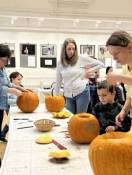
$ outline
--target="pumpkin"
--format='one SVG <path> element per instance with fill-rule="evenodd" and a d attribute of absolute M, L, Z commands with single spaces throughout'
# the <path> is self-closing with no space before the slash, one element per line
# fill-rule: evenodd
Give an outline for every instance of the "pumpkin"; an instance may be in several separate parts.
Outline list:
<path fill-rule="evenodd" d="M 107 133 L 96 137 L 90 145 L 89 150 L 89 160 L 95 175 L 132 175 L 132 135 L 131 133 L 115 132 L 110 132 L 112 133 Z"/>
<path fill-rule="evenodd" d="M 74 142 L 81 143 L 90 143 L 99 133 L 100 128 L 99 123 L 95 116 L 91 114 L 87 113 L 80 113 L 78 114 L 77 114 L 71 117 L 70 121 L 69 119 L 68 127 L 68 131 L 71 138 Z"/>
<path fill-rule="evenodd" d="M 17 105 L 22 112 L 29 113 L 33 112 L 37 107 L 39 104 L 39 100 L 38 96 L 35 92 L 31 91 L 26 91 L 22 92 L 22 95 L 17 98 Z"/>
<path fill-rule="evenodd" d="M 48 111 L 51 112 L 59 112 L 64 108 L 65 102 L 64 97 L 62 96 L 45 96 L 45 105 Z"/>

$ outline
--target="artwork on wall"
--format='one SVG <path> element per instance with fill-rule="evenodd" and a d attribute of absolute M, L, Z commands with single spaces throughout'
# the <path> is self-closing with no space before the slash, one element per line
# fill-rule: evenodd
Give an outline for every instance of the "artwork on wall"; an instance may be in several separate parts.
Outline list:
<path fill-rule="evenodd" d="M 80 45 L 80 54 L 87 54 L 89 56 L 93 57 L 94 59 L 95 55 L 95 45 Z"/>
<path fill-rule="evenodd" d="M 57 48 L 55 44 L 41 44 L 40 47 L 40 56 L 43 57 L 56 57 L 57 55 Z"/>
<path fill-rule="evenodd" d="M 40 61 L 40 66 L 44 68 L 55 68 L 56 66 L 56 61 L 57 63 L 56 58 L 42 58 L 41 56 Z"/>
<path fill-rule="evenodd" d="M 37 48 L 36 44 L 32 44 L 26 43 L 28 44 L 20 44 L 20 67 L 34 68 L 37 67 L 37 61 L 36 56 L 37 58 L 36 52 L 36 48 Z"/>
<path fill-rule="evenodd" d="M 112 66 L 114 68 L 121 68 L 121 65 L 115 62 L 117 61 L 114 61 L 114 58 L 113 60 L 112 56 L 108 51 L 105 45 L 99 45 L 98 48 L 98 59 L 104 63 L 105 67 L 110 66 Z"/>
<path fill-rule="evenodd" d="M 40 66 L 44 68 L 54 68 L 56 67 L 57 57 L 57 46 L 54 44 L 41 44 L 40 47 Z"/>
<path fill-rule="evenodd" d="M 9 62 L 8 60 L 8 65 L 7 63 L 6 67 L 16 67 L 15 53 L 15 43 L 2 43 L 8 46 L 11 52 L 11 57 Z"/>
<path fill-rule="evenodd" d="M 98 48 L 98 59 L 101 59 L 99 60 L 107 58 L 112 58 L 112 57 L 108 51 L 105 45 L 99 45 Z"/>
<path fill-rule="evenodd" d="M 35 44 L 22 44 L 22 48 L 21 46 L 22 50 L 21 48 L 21 54 L 23 54 L 26 55 L 24 54 L 29 55 L 35 55 Z"/>

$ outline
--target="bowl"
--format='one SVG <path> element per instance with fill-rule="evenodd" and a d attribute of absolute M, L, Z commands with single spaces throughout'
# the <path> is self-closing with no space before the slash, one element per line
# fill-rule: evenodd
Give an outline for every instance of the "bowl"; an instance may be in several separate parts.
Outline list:
<path fill-rule="evenodd" d="M 46 132 L 44 131 L 50 131 L 53 127 L 55 124 L 56 123 L 52 120 L 48 119 L 39 119 L 41 120 L 36 120 L 34 123 L 34 124 L 39 131 L 44 132 L 42 131 Z"/>

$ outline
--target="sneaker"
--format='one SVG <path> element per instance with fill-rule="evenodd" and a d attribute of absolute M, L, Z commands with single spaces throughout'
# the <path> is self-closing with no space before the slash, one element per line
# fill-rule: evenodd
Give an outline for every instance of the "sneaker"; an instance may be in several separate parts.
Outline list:
<path fill-rule="evenodd" d="M 1 137 L 0 140 L 1 141 L 7 143 L 9 141 L 5 138 Z"/>

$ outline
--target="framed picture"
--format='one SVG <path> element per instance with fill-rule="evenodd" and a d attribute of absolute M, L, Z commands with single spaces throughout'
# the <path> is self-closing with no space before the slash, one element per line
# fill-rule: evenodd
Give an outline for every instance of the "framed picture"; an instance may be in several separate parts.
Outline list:
<path fill-rule="evenodd" d="M 21 54 L 24 55 L 35 55 L 35 44 L 22 44 L 21 47 Z"/>
<path fill-rule="evenodd" d="M 107 49 L 105 45 L 99 45 L 98 48 L 98 59 L 101 59 L 99 60 L 107 58 L 112 58 L 112 54 L 111 56 Z"/>
<path fill-rule="evenodd" d="M 94 59 L 95 55 L 95 45 L 80 45 L 80 54 L 87 54 L 89 56 L 93 57 Z"/>
<path fill-rule="evenodd" d="M 32 68 L 36 68 L 37 66 L 37 54 L 36 56 L 37 45 L 35 44 L 31 44 L 27 43 L 25 44 L 20 44 L 20 67 Z"/>
<path fill-rule="evenodd" d="M 8 46 L 11 52 L 11 58 L 7 65 L 5 66 L 7 67 L 11 67 L 9 68 L 14 67 L 16 67 L 15 52 L 15 43 L 2 43 Z"/>
<path fill-rule="evenodd" d="M 40 46 L 40 56 L 43 57 L 56 57 L 57 56 L 56 53 L 57 52 L 56 49 L 56 45 L 54 44 L 43 44 L 41 45 Z"/>
<path fill-rule="evenodd" d="M 121 68 L 122 66 L 120 64 L 116 63 L 116 62 L 113 58 L 112 56 L 108 51 L 105 45 L 99 45 L 98 48 L 98 59 L 104 63 L 105 67 L 110 66 L 112 66 L 114 68 Z"/>
<path fill-rule="evenodd" d="M 40 61 L 40 66 L 46 68 L 55 68 L 56 66 L 56 58 L 42 58 L 41 56 Z"/>

